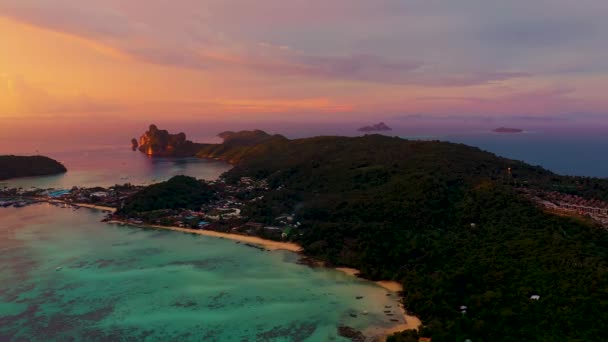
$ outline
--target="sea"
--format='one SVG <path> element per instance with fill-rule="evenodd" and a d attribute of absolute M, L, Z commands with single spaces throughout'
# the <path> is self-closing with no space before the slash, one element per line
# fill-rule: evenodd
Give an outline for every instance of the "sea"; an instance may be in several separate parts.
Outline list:
<path fill-rule="evenodd" d="M 100 223 L 103 216 L 99 211 L 83 208 L 78 210 L 59 208 L 46 203 L 20 208 L 0 209 L 0 340 L 7 341 L 348 341 L 337 334 L 337 327 L 344 325 L 375 335 L 395 324 L 385 314 L 386 306 L 397 308 L 399 296 L 375 284 L 327 268 L 313 268 L 298 264 L 298 255 L 285 251 L 266 252 L 229 240 L 162 230 L 148 229 Z"/>
<path fill-rule="evenodd" d="M 397 309 L 398 296 L 374 283 L 356 278 L 331 269 L 309 267 L 298 263 L 299 255 L 285 251 L 263 251 L 227 240 L 204 236 L 102 223 L 103 214 L 91 209 L 60 208 L 45 203 L 21 208 L 0 208 L 0 341 L 118 341 L 135 340 L 158 341 L 347 341 L 336 332 L 339 326 L 348 326 L 373 336 L 396 324 L 392 319 L 404 320 L 397 314 L 388 317 L 384 311 Z M 0 182 L 0 187 L 68 189 L 129 183 L 138 185 L 153 184 L 181 174 L 209 180 L 216 179 L 232 166 L 222 162 L 187 158 L 152 158 L 129 149 L 129 142 L 134 132 L 116 134 L 113 139 L 94 139 L 76 144 L 69 140 L 58 142 L 43 136 L 16 144 L 11 140 L 0 141 L 0 154 L 44 154 L 63 162 L 69 171 L 64 175 L 15 179 Z M 498 134 L 478 127 L 456 131 L 394 125 L 394 130 L 383 134 L 418 140 L 440 140 L 468 144 L 502 156 L 542 166 L 559 174 L 607 178 L 608 174 L 608 135 L 602 130 L 582 134 L 561 130 L 530 129 L 518 134 Z M 274 133 L 282 133 L 293 139 L 314 135 L 360 135 L 353 126 L 339 125 L 260 127 Z M 194 141 L 217 142 L 215 134 L 227 129 L 189 126 L 187 133 Z M 230 127 L 234 129 L 245 129 L 254 127 Z"/>

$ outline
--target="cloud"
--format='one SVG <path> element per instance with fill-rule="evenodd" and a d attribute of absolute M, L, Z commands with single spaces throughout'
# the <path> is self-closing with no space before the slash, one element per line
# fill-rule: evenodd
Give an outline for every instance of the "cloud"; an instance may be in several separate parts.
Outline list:
<path fill-rule="evenodd" d="M 89 38 L 104 39 L 110 38 L 119 39 L 129 36 L 132 32 L 133 28 L 128 19 L 118 11 L 99 6 L 74 6 L 74 1 L 56 0 L 51 2 L 28 0 L 11 1 L 5 0 L 0 0 L 0 14 L 27 22 L 34 25 L 47 28 L 56 31 L 68 33 Z"/>
<path fill-rule="evenodd" d="M 60 0 L 51 4 L 38 0 L 0 0 L 0 14 L 43 28 L 82 38 L 103 46 L 114 55 L 123 54 L 144 62 L 177 67 L 208 70 L 222 68 L 229 71 L 233 68 L 276 77 L 297 77 L 407 85 L 444 86 L 467 86 L 530 76 L 528 72 L 493 70 L 445 70 L 440 73 L 431 72 L 437 67 L 424 60 L 408 56 L 386 57 L 374 52 L 342 52 L 308 53 L 282 44 L 274 45 L 270 43 L 259 44 L 228 37 L 225 33 L 212 28 L 206 20 L 213 22 L 208 12 L 198 15 L 186 12 L 198 8 L 197 2 L 181 1 L 174 12 L 155 1 L 135 10 L 133 4 L 126 6 L 116 1 L 93 1 L 85 3 L 72 0 Z M 319 4 L 299 1 L 290 4 L 293 8 L 284 14 L 298 14 L 292 10 L 301 7 L 306 13 L 319 8 Z M 328 13 L 339 13 L 348 3 L 343 2 L 321 7 Z M 364 13 L 356 11 L 360 4 L 347 12 L 357 18 Z M 275 2 L 271 1 L 264 4 L 270 7 Z"/>
<path fill-rule="evenodd" d="M 5 114 L 17 117 L 24 115 L 32 115 L 49 117 L 64 116 L 84 115 L 113 112 L 119 109 L 118 105 L 108 103 L 107 101 L 95 100 L 85 94 L 74 94 L 61 96 L 50 93 L 43 88 L 29 83 L 18 75 L 14 76 L 0 75 L 0 93 L 4 94 L 5 103 L 0 104 Z"/>
<path fill-rule="evenodd" d="M 83 40 L 112 57 L 128 57 L 130 61 L 186 69 L 185 76 L 192 69 L 198 80 L 221 80 L 226 92 L 238 87 L 242 91 L 250 82 L 256 86 L 254 98 L 270 98 L 278 93 L 287 98 L 326 98 L 332 103 L 358 103 L 370 113 L 379 110 L 396 112 L 405 107 L 412 111 L 455 113 L 529 113 L 598 112 L 607 105 L 597 95 L 608 79 L 608 46 L 604 41 L 608 26 L 608 8 L 603 0 L 516 0 L 504 1 L 468 0 L 451 1 L 439 0 L 289 0 L 178 0 L 174 1 L 154 0 L 0 0 L 0 16 Z M 272 110 L 271 106 L 289 110 L 279 102 L 232 104 L 231 108 L 255 111 Z M 73 97 L 71 101 L 94 109 L 95 100 Z M 538 90 L 504 91 L 495 85 L 518 87 Z M 209 104 L 209 108 L 229 110 L 226 106 Z M 435 96 L 418 96 L 432 92 Z M 333 108 L 311 101 L 324 108 Z M 64 102 L 55 98 L 51 103 Z"/>
<path fill-rule="evenodd" d="M 533 117 L 545 115 L 549 112 L 554 116 L 557 115 L 569 114 L 584 106 L 579 100 L 572 96 L 577 90 L 573 87 L 566 86 L 556 87 L 542 88 L 524 91 L 517 91 L 496 96 L 479 97 L 445 96 L 439 96 L 419 97 L 412 100 L 421 108 L 426 108 L 429 112 L 433 111 L 432 107 L 443 110 L 448 107 L 451 113 L 465 113 L 468 115 L 489 115 Z"/>

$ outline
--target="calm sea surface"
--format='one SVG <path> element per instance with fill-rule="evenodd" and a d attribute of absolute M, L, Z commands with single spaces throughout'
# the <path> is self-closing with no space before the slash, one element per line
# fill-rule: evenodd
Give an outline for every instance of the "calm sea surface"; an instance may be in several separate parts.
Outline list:
<path fill-rule="evenodd" d="M 397 306 L 397 296 L 372 283 L 363 281 L 329 269 L 313 269 L 297 264 L 297 255 L 287 252 L 265 252 L 227 240 L 180 233 L 111 225 L 100 223 L 102 215 L 89 209 L 72 210 L 42 204 L 19 209 L 0 209 L 0 340 L 49 341 L 147 340 L 148 341 L 341 341 L 336 328 L 342 324 L 364 330 L 374 327 L 388 327 L 391 323 L 384 313 L 385 305 Z M 372 329 L 369 334 L 378 333 L 378 328 Z M 365 296 L 360 301 L 355 296 Z"/>
<path fill-rule="evenodd" d="M 139 152 L 135 152 L 123 147 L 109 147 L 93 149 L 47 153 L 48 156 L 57 160 L 64 164 L 68 170 L 66 174 L 51 176 L 14 179 L 6 181 L 0 181 L 0 186 L 16 187 L 63 188 L 69 189 L 74 186 L 85 187 L 101 186 L 106 187 L 118 184 L 130 183 L 136 185 L 148 184 L 163 181 L 177 175 L 187 175 L 202 179 L 212 180 L 217 178 L 224 172 L 232 167 L 228 164 L 223 162 L 203 160 L 196 158 L 151 158 Z"/>
<path fill-rule="evenodd" d="M 477 147 L 504 157 L 519 160 L 535 165 L 539 165 L 554 172 L 564 175 L 582 176 L 608 178 L 608 131 L 604 134 L 575 135 L 561 134 L 550 134 L 542 132 L 530 132 L 521 134 L 507 134 L 485 133 L 453 135 L 443 136 L 442 140 L 461 143 Z"/>

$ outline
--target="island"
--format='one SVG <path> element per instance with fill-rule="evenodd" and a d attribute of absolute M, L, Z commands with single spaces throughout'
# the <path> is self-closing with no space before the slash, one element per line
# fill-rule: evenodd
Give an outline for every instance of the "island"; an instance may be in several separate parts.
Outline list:
<path fill-rule="evenodd" d="M 154 124 L 148 128 L 150 129 L 141 136 L 138 146 L 139 151 L 150 156 L 173 157 L 196 157 L 208 159 L 222 160 L 233 164 L 237 162 L 244 156 L 257 148 L 264 143 L 281 143 L 288 140 L 282 135 L 272 135 L 260 130 L 244 131 L 235 132 L 231 131 L 223 132 L 217 135 L 224 140 L 219 144 L 211 144 L 195 143 L 186 139 L 185 133 L 172 134 L 165 130 L 161 130 Z M 131 143 L 135 148 L 135 142 Z"/>
<path fill-rule="evenodd" d="M 511 134 L 520 133 L 524 132 L 524 130 L 516 128 L 500 127 L 495 129 L 494 128 L 493 132 L 498 133 L 502 133 Z"/>
<path fill-rule="evenodd" d="M 55 175 L 67 172 L 66 167 L 57 161 L 44 156 L 25 156 L 5 155 L 0 157 L 0 180 L 4 180 L 14 178 Z"/>
<path fill-rule="evenodd" d="M 187 139 L 185 133 L 171 134 L 166 130 L 160 130 L 156 125 L 152 124 L 147 132 L 146 132 L 139 138 L 138 149 L 142 152 L 150 156 L 167 157 L 190 157 L 195 155 L 200 148 L 200 146 Z M 137 145 L 132 141 L 132 148 Z"/>
<path fill-rule="evenodd" d="M 365 126 L 358 129 L 359 132 L 374 132 L 391 131 L 392 129 L 383 122 L 373 125 L 369 126 Z"/>
<path fill-rule="evenodd" d="M 405 310 L 406 321 L 388 341 L 414 341 L 423 337 L 434 341 L 497 340 L 568 340 L 606 340 L 608 320 L 602 289 L 608 288 L 608 238 L 608 179 L 561 176 L 540 167 L 501 157 L 471 146 L 438 141 L 416 141 L 374 134 L 357 137 L 324 136 L 292 140 L 258 130 L 222 133 L 225 142 L 218 144 L 196 144 L 198 157 L 230 161 L 235 166 L 217 180 L 207 181 L 181 176 L 147 187 L 118 186 L 107 189 L 75 189 L 50 200 L 41 189 L 31 200 L 63 201 L 64 205 L 89 205 L 112 209 L 106 218 L 107 222 L 221 237 L 242 237 L 242 241 L 264 252 L 272 248 L 258 245 L 259 239 L 275 241 L 282 248 L 301 252 L 311 266 L 326 265 L 375 281 L 389 280 L 402 284 L 401 301 L 403 308 L 386 308 L 388 323 L 397 318 L 394 311 Z M 17 189 L 0 191 L 6 197 L 23 197 L 6 201 L 9 206 L 29 194 Z M 359 336 L 358 332 L 343 328 L 349 336 Z M 595 313 L 589 320 L 589 308 Z"/>

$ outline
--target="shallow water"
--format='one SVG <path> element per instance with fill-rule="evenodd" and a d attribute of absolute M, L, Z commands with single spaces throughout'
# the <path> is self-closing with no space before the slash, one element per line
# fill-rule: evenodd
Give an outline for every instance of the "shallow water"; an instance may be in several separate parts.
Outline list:
<path fill-rule="evenodd" d="M 99 213 L 88 209 L 72 210 L 42 204 L 21 208 L 0 209 L 0 340 L 112 340 L 145 339 L 149 341 L 343 341 L 337 334 L 337 326 L 346 325 L 362 330 L 374 326 L 368 333 L 378 333 L 380 328 L 393 324 L 384 313 L 386 304 L 396 308 L 397 296 L 370 282 L 357 279 L 329 269 L 314 269 L 297 264 L 297 255 L 284 251 L 265 252 L 227 240 L 196 235 L 103 224 Z M 369 311 L 368 315 L 360 314 L 365 310 Z M 360 301 L 355 296 L 365 296 Z"/>

